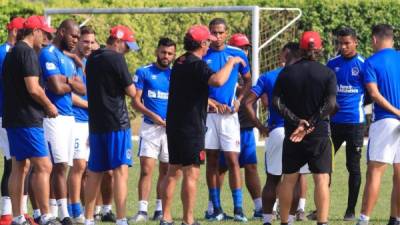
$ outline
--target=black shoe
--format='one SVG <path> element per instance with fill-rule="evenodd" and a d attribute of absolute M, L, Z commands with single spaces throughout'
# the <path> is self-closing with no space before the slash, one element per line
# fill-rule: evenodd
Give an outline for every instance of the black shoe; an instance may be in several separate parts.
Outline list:
<path fill-rule="evenodd" d="M 40 216 L 36 218 L 33 218 L 35 223 L 40 224 L 41 217 Z"/>
<path fill-rule="evenodd" d="M 62 221 L 61 219 L 61 224 L 64 225 L 73 225 L 73 223 L 70 217 L 65 217 Z"/>
<path fill-rule="evenodd" d="M 12 221 L 11 225 L 29 225 L 31 224 L 27 221 L 22 222 L 24 223 L 19 223 Z"/>
<path fill-rule="evenodd" d="M 396 218 L 392 217 L 390 217 L 388 221 L 387 225 L 396 225 Z"/>
<path fill-rule="evenodd" d="M 273 225 L 271 223 L 265 222 L 267 223 L 263 223 L 263 225 Z"/>
<path fill-rule="evenodd" d="M 173 220 L 172 222 L 167 222 L 163 220 L 160 220 L 160 221 L 159 225 L 174 225 L 174 224 Z"/>
<path fill-rule="evenodd" d="M 104 222 L 116 222 L 116 218 L 115 214 L 111 211 L 110 211 L 105 214 L 101 216 L 101 221 Z"/>
<path fill-rule="evenodd" d="M 200 225 L 200 223 L 196 221 L 191 224 L 192 225 Z M 181 225 L 187 225 L 189 224 L 185 224 L 183 221 Z"/>
<path fill-rule="evenodd" d="M 161 220 L 163 216 L 163 212 L 159 210 L 155 210 L 157 211 L 154 211 L 154 216 L 153 214 L 152 220 L 157 221 Z"/>

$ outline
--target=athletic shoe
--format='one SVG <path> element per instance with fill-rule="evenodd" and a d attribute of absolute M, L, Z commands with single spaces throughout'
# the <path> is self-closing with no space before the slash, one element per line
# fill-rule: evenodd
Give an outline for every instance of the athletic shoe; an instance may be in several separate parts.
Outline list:
<path fill-rule="evenodd" d="M 24 216 L 26 220 L 26 222 L 27 220 L 29 224 L 34 225 L 38 225 L 34 219 L 29 215 L 28 214 L 24 214 Z"/>
<path fill-rule="evenodd" d="M 12 221 L 11 225 L 29 225 L 31 224 L 27 221 L 22 222 L 24 223 L 19 223 Z"/>
<path fill-rule="evenodd" d="M 368 225 L 369 221 L 365 221 L 357 220 L 359 221 L 355 224 L 358 225 Z"/>
<path fill-rule="evenodd" d="M 255 210 L 254 209 L 253 218 L 254 219 L 258 220 L 263 218 L 263 217 L 262 213 L 263 215 L 262 209 L 257 211 Z"/>
<path fill-rule="evenodd" d="M 196 221 L 191 224 L 192 225 L 200 225 L 200 223 Z M 182 222 L 182 224 L 180 225 L 189 225 Z"/>
<path fill-rule="evenodd" d="M 173 220 L 172 222 L 167 222 L 163 220 L 160 220 L 160 221 L 159 225 L 174 225 L 174 224 Z"/>
<path fill-rule="evenodd" d="M 343 219 L 345 221 L 355 221 L 356 219 L 355 214 L 353 213 L 346 212 Z"/>
<path fill-rule="evenodd" d="M 101 221 L 102 217 L 102 214 L 100 213 L 96 214 L 94 214 L 94 220 L 97 221 Z"/>
<path fill-rule="evenodd" d="M 263 223 L 263 225 L 273 225 L 271 223 L 265 222 L 267 223 Z"/>
<path fill-rule="evenodd" d="M 317 214 L 315 209 L 314 211 L 310 212 L 311 213 L 307 215 L 307 219 L 309 220 L 313 220 L 316 221 L 317 219 Z"/>
<path fill-rule="evenodd" d="M 138 211 L 138 213 L 134 215 L 134 216 L 129 219 L 129 222 L 135 223 L 138 222 L 146 222 L 148 220 L 148 216 L 147 212 L 142 211 Z"/>
<path fill-rule="evenodd" d="M 64 225 L 73 225 L 73 223 L 70 217 L 65 217 L 62 221 L 61 219 L 61 224 Z"/>
<path fill-rule="evenodd" d="M 273 211 L 272 214 L 272 221 L 277 220 L 279 220 L 279 213 L 277 211 Z"/>
<path fill-rule="evenodd" d="M 102 215 L 101 217 L 101 221 L 104 222 L 116 222 L 116 218 L 115 214 L 111 211 L 107 212 L 107 213 Z"/>
<path fill-rule="evenodd" d="M 40 222 L 39 224 L 42 225 L 61 225 L 61 223 L 54 217 L 50 219 L 45 223 L 44 224 Z"/>
<path fill-rule="evenodd" d="M 206 209 L 204 218 L 207 220 L 211 220 L 213 216 L 212 212 L 211 214 L 209 213 L 208 212 Z"/>
<path fill-rule="evenodd" d="M 161 210 L 155 210 L 153 215 L 152 220 L 157 221 L 161 220 L 163 216 L 163 214 Z"/>
<path fill-rule="evenodd" d="M 304 210 L 300 210 L 302 209 L 298 210 L 297 210 L 295 215 L 296 217 L 296 221 L 305 221 L 307 220 Z"/>
<path fill-rule="evenodd" d="M 40 224 L 41 217 L 40 216 L 36 218 L 33 218 L 35 222 L 35 223 Z"/>
<path fill-rule="evenodd" d="M 82 214 L 77 217 L 73 217 L 72 220 L 74 224 L 84 224 L 85 222 L 85 218 L 83 214 Z"/>
<path fill-rule="evenodd" d="M 400 224 L 396 223 L 396 221 L 397 223 L 396 218 L 392 217 L 390 217 L 388 221 L 387 225 L 398 225 Z"/>
<path fill-rule="evenodd" d="M 0 218 L 0 225 L 10 225 L 12 222 L 12 215 L 2 215 Z"/>
<path fill-rule="evenodd" d="M 218 214 L 214 214 L 210 216 L 208 220 L 211 221 L 223 221 L 235 219 L 232 217 L 227 215 L 226 213 L 222 212 Z"/>
<path fill-rule="evenodd" d="M 244 215 L 243 213 L 239 214 L 235 214 L 234 217 L 234 221 L 241 222 L 247 222 L 248 220 Z"/>

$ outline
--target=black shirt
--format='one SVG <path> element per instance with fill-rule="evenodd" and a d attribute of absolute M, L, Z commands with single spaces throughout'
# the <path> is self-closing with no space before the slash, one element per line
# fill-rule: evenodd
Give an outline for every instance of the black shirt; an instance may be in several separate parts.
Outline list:
<path fill-rule="evenodd" d="M 243 101 L 239 108 L 238 113 L 239 120 L 240 126 L 241 129 L 248 128 L 253 128 L 255 127 L 254 123 L 250 120 L 248 115 L 246 111 L 246 107 L 244 103 Z M 254 102 L 253 107 L 253 108 L 256 113 L 257 108 L 257 104 L 255 103 Z"/>
<path fill-rule="evenodd" d="M 91 132 L 108 132 L 121 130 L 130 128 L 129 116 L 125 100 L 125 88 L 134 83 L 133 82 L 123 55 L 112 50 L 102 48 L 92 53 L 87 60 L 86 68 L 87 88 L 89 119 L 89 127 Z"/>
<path fill-rule="evenodd" d="M 316 61 L 301 60 L 296 63 L 285 67 L 278 76 L 273 93 L 273 99 L 279 97 L 281 102 L 299 119 L 309 120 L 322 112 L 324 110 L 321 110 L 327 102 L 328 97 L 332 96 L 336 96 L 336 77 L 334 72 L 327 67 Z M 309 136 L 329 136 L 329 122 L 328 115 L 323 115 L 322 118 L 314 123 L 315 129 Z M 289 119 L 284 114 L 285 122 L 285 133 L 287 137 L 297 128 L 298 121 Z M 282 110 L 279 109 L 274 99 L 274 105 L 278 110 L 282 115 Z"/>
<path fill-rule="evenodd" d="M 6 56 L 3 66 L 4 97 L 3 128 L 19 128 L 42 127 L 44 115 L 43 107 L 32 98 L 27 89 L 24 78 L 26 77 L 35 76 L 40 77 L 40 68 L 37 54 L 28 44 L 23 41 L 19 41 Z"/>
<path fill-rule="evenodd" d="M 166 131 L 168 135 L 177 135 L 185 137 L 204 137 L 206 130 L 205 122 L 206 122 L 208 99 L 208 80 L 214 73 L 203 60 L 190 53 L 185 53 L 176 60 L 172 68 L 170 79 L 169 95 L 167 113 L 167 122 Z"/>

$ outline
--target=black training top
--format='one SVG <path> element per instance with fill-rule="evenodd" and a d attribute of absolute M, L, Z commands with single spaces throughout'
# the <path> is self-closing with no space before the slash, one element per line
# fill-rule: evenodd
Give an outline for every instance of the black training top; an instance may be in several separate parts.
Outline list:
<path fill-rule="evenodd" d="M 89 110 L 89 127 L 91 132 L 97 132 L 95 133 L 116 131 L 130 128 L 128 112 L 125 100 L 125 88 L 134 83 L 128 70 L 127 64 L 123 55 L 112 50 L 102 48 L 92 53 L 87 60 L 86 68 L 87 82 L 87 91 Z"/>
<path fill-rule="evenodd" d="M 273 93 L 273 103 L 275 107 L 285 118 L 285 133 L 288 137 L 297 128 L 299 119 L 304 119 L 309 121 L 316 128 L 309 136 L 327 136 L 330 134 L 329 127 L 329 121 L 328 117 L 329 113 L 333 111 L 336 99 L 336 76 L 329 68 L 316 61 L 301 60 L 296 63 L 285 67 L 278 76 Z"/>
<path fill-rule="evenodd" d="M 187 137 L 194 137 L 198 138 L 204 137 L 206 130 L 206 120 L 208 100 L 208 80 L 214 72 L 212 71 L 204 61 L 191 53 L 185 53 L 176 60 L 172 68 L 170 79 L 169 94 L 167 113 L 167 122 L 166 131 L 168 135 L 177 135 Z"/>
<path fill-rule="evenodd" d="M 27 89 L 24 78 L 32 76 L 40 77 L 40 68 L 37 53 L 28 44 L 23 41 L 19 41 L 6 56 L 3 66 L 4 102 L 3 122 L 2 126 L 5 128 L 19 128 L 42 127 L 44 115 L 43 107 L 32 98 Z"/>

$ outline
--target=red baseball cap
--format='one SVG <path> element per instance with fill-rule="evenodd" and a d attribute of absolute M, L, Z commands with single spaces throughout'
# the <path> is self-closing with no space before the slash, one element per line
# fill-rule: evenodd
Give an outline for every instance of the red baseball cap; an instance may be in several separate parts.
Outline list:
<path fill-rule="evenodd" d="M 186 34 L 186 36 L 195 41 L 199 42 L 208 40 L 215 41 L 218 39 L 213 35 L 210 32 L 207 26 L 203 25 L 192 25 L 188 30 Z"/>
<path fill-rule="evenodd" d="M 246 35 L 239 33 L 237 33 L 232 35 L 228 42 L 228 44 L 236 47 L 251 46 L 250 42 Z"/>
<path fill-rule="evenodd" d="M 303 49 L 308 50 L 312 48 L 313 49 L 321 49 L 322 47 L 322 41 L 320 36 L 318 32 L 312 31 L 305 31 L 302 35 L 300 41 L 300 49 Z M 313 46 L 309 45 L 313 42 Z"/>
<path fill-rule="evenodd" d="M 25 21 L 25 19 L 21 17 L 16 17 L 12 19 L 6 26 L 7 30 L 17 29 L 18 30 L 23 28 L 23 25 Z"/>
<path fill-rule="evenodd" d="M 134 37 L 134 33 L 132 30 L 125 26 L 121 25 L 117 25 L 117 26 L 112 27 L 110 31 L 110 36 L 121 40 L 125 42 L 128 46 L 131 51 L 137 51 L 140 49 L 136 42 L 135 38 Z"/>
<path fill-rule="evenodd" d="M 31 29 L 40 29 L 48 33 L 54 33 L 56 30 L 49 26 L 44 16 L 43 16 L 34 15 L 27 18 L 24 23 L 24 28 Z"/>

